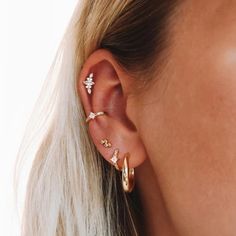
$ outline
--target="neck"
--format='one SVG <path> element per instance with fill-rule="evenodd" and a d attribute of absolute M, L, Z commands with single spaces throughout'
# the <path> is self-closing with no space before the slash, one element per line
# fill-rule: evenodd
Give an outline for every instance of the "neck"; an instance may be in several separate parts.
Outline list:
<path fill-rule="evenodd" d="M 162 236 L 174 236 L 178 235 L 174 231 L 173 226 L 166 210 L 165 204 L 163 199 L 161 193 L 157 179 L 156 175 L 148 158 L 143 164 L 135 169 L 135 176 L 136 186 L 140 201 L 142 210 L 141 214 L 141 223 L 143 227 L 141 230 L 143 231 L 143 235 Z"/>

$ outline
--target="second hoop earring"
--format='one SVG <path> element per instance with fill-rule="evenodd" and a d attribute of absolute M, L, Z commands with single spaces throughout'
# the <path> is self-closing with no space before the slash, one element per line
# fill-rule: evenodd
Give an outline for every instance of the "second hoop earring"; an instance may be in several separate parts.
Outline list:
<path fill-rule="evenodd" d="M 134 173 L 134 168 L 129 168 L 129 162 L 130 154 L 128 153 L 127 152 L 124 156 L 124 158 L 122 170 L 122 185 L 125 192 L 131 192 L 133 189 L 135 184 Z"/>

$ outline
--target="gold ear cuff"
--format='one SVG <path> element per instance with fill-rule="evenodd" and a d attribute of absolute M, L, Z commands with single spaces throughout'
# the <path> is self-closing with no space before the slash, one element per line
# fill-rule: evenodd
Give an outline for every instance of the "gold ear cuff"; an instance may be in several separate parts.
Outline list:
<path fill-rule="evenodd" d="M 98 116 L 105 115 L 105 113 L 103 112 L 99 112 L 93 113 L 95 112 L 90 112 L 89 116 L 86 118 L 86 122 L 90 122 L 89 121 L 94 119 Z"/>

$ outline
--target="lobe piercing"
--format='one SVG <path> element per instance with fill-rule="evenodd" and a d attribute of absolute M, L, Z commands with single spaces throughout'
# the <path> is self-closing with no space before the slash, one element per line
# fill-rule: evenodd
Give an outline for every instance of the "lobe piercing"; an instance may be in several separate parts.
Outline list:
<path fill-rule="evenodd" d="M 102 138 L 101 143 L 105 148 L 109 148 L 113 145 L 106 139 L 103 139 Z"/>
<path fill-rule="evenodd" d="M 113 163 L 114 165 L 117 170 L 121 170 L 121 169 L 118 165 L 117 163 L 119 159 L 118 157 L 119 149 L 115 149 L 111 159 L 110 159 Z"/>
<path fill-rule="evenodd" d="M 90 95 L 92 91 L 91 89 L 92 87 L 95 83 L 94 81 L 93 83 L 93 73 L 91 73 L 90 72 L 89 77 L 87 77 L 85 81 L 82 82 L 87 86 L 85 86 L 87 89 L 87 91 Z"/>
<path fill-rule="evenodd" d="M 86 118 L 86 122 L 88 122 L 92 119 L 94 119 L 98 116 L 105 115 L 105 113 L 103 112 L 98 112 L 96 113 L 90 112 L 89 116 Z"/>
<path fill-rule="evenodd" d="M 122 168 L 122 185 L 125 192 L 131 192 L 133 189 L 135 184 L 134 173 L 134 168 L 130 168 L 129 166 L 129 162 L 130 154 L 128 153 L 127 152 L 124 156 L 124 160 Z"/>

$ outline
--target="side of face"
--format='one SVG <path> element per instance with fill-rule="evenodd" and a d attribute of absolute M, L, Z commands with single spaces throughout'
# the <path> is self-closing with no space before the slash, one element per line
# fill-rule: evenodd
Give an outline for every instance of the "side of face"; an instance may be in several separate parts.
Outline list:
<path fill-rule="evenodd" d="M 173 27 L 170 52 L 167 65 L 161 78 L 139 97 L 134 98 L 129 104 L 135 121 L 149 157 L 153 165 L 171 216 L 179 231 L 186 235 L 194 235 L 190 232 L 199 232 L 195 235 L 233 235 L 236 231 L 236 206 L 235 202 L 236 196 L 236 68 L 236 2 L 223 0 L 193 1 L 189 0 L 184 3 L 178 13 L 177 20 Z"/>

